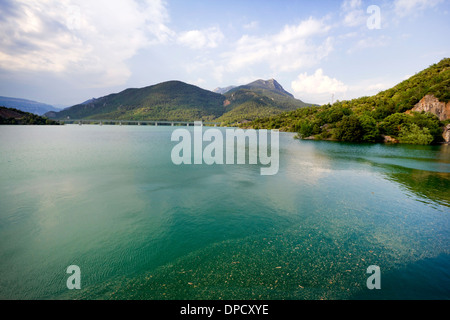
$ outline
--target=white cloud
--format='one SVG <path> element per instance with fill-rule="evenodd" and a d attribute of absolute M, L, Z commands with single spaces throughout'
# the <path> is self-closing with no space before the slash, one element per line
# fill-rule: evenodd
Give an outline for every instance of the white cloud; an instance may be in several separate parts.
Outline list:
<path fill-rule="evenodd" d="M 435 6 L 444 1 L 442 0 L 396 0 L 394 3 L 394 9 L 396 14 L 402 17 L 407 15 L 416 13 L 418 12 Z"/>
<path fill-rule="evenodd" d="M 323 74 L 323 69 L 317 69 L 314 74 L 308 76 L 308 74 L 304 73 L 300 74 L 296 80 L 292 81 L 291 86 L 295 93 L 302 94 L 322 94 L 327 93 L 329 94 L 346 92 L 348 88 L 344 83 L 334 78 L 331 78 Z"/>
<path fill-rule="evenodd" d="M 341 6 L 343 16 L 344 14 L 343 24 L 346 26 L 353 27 L 365 24 L 367 19 L 365 11 L 362 8 L 362 4 L 361 0 L 345 0 Z"/>
<path fill-rule="evenodd" d="M 357 84 L 350 84 L 346 93 L 346 98 L 351 99 L 359 97 L 367 96 L 371 96 L 388 89 L 396 85 L 400 81 L 396 80 L 388 79 L 384 77 L 380 77 L 376 78 L 371 78 L 363 79 L 359 80 Z"/>
<path fill-rule="evenodd" d="M 388 37 L 383 35 L 379 37 L 369 37 L 361 39 L 351 48 L 347 50 L 348 53 L 352 53 L 356 51 L 361 50 L 372 48 L 375 48 L 384 47 L 388 45 L 391 39 Z"/>
<path fill-rule="evenodd" d="M 348 11 L 361 8 L 362 2 L 361 0 L 345 0 L 342 4 L 341 6 L 343 10 Z"/>
<path fill-rule="evenodd" d="M 259 64 L 263 64 L 278 72 L 299 70 L 299 68 L 313 66 L 329 54 L 333 50 L 331 37 L 325 38 L 320 38 L 329 31 L 330 27 L 325 25 L 323 21 L 311 18 L 301 22 L 297 25 L 286 25 L 279 33 L 265 36 L 255 36 L 243 35 L 232 47 L 232 49 L 222 54 L 222 58 L 228 71 L 237 71 L 247 67 Z"/>
<path fill-rule="evenodd" d="M 71 0 L 60 1 L 56 0 L 41 1 L 35 0 L 19 0 L 8 5 L 13 6 L 12 14 L 4 15 L 0 21 L 0 68 L 14 71 L 63 72 L 70 76 L 91 75 L 94 83 L 88 85 L 106 86 L 122 84 L 131 75 L 125 61 L 132 57 L 143 47 L 166 41 L 172 37 L 173 33 L 166 25 L 168 18 L 164 2 L 160 0 L 147 0 L 143 1 L 127 0 L 116 1 L 98 0 L 94 1 L 86 0 L 75 1 Z"/>
<path fill-rule="evenodd" d="M 362 10 L 356 10 L 349 12 L 345 15 L 343 23 L 347 26 L 352 27 L 358 26 L 363 24 L 366 23 L 367 18 L 364 11 Z"/>
<path fill-rule="evenodd" d="M 193 49 L 216 48 L 222 40 L 223 40 L 224 36 L 220 29 L 215 27 L 203 30 L 192 30 L 181 33 L 178 37 L 178 42 L 183 45 L 187 46 Z"/>
<path fill-rule="evenodd" d="M 244 29 L 246 29 L 250 30 L 255 29 L 259 27 L 259 22 L 257 21 L 253 21 L 249 23 L 244 25 Z"/>

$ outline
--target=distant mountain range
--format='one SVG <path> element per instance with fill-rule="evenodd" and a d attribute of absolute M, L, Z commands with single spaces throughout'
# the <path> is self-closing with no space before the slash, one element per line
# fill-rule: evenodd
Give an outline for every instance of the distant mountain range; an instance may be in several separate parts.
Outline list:
<path fill-rule="evenodd" d="M 94 98 L 58 112 L 49 112 L 45 115 L 52 119 L 105 119 L 144 120 L 191 121 L 199 120 L 220 122 L 226 124 L 249 121 L 262 117 L 278 114 L 284 111 L 305 107 L 311 105 L 294 98 L 292 94 L 288 93 L 275 79 L 266 80 L 259 80 L 243 86 L 232 86 L 212 91 L 202 89 L 196 86 L 179 81 L 169 81 L 142 88 L 130 88 L 118 93 L 111 94 L 100 98 Z"/>
<path fill-rule="evenodd" d="M 25 112 L 32 113 L 38 115 L 43 115 L 50 111 L 59 111 L 61 110 L 51 105 L 35 101 L 17 98 L 8 97 L 0 96 L 0 105 L 9 108 L 14 108 Z"/>
<path fill-rule="evenodd" d="M 59 125 L 59 122 L 48 119 L 35 114 L 26 112 L 13 108 L 7 108 L 0 105 L 0 125 Z"/>

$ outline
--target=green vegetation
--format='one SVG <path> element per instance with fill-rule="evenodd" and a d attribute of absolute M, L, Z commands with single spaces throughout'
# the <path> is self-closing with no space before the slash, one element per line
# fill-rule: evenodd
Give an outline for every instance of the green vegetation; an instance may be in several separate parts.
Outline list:
<path fill-rule="evenodd" d="M 236 125 L 240 123 L 245 123 L 257 119 L 278 115 L 285 111 L 290 111 L 312 105 L 294 98 L 290 93 L 286 92 L 276 80 L 272 79 L 266 81 L 258 80 L 247 85 L 237 87 L 229 91 L 225 95 L 229 104 L 224 115 L 216 120 L 225 125 Z"/>
<path fill-rule="evenodd" d="M 425 127 L 421 128 L 415 124 L 411 124 L 409 128 L 405 127 L 401 127 L 399 136 L 399 140 L 401 143 L 414 144 L 425 144 L 423 145 L 429 144 L 433 141 L 433 137 L 430 133 L 429 129 Z"/>
<path fill-rule="evenodd" d="M 427 94 L 433 95 L 441 101 L 446 103 L 450 101 L 450 59 L 446 58 L 404 81 L 392 88 L 370 97 L 365 97 L 318 106 L 310 105 L 296 99 L 282 88 L 275 80 L 258 80 L 247 85 L 236 87 L 222 95 L 178 81 L 171 81 L 140 89 L 129 89 L 75 106 L 48 116 L 56 119 L 139 120 L 193 121 L 198 120 L 219 122 L 223 125 L 260 129 L 277 129 L 290 132 L 297 132 L 299 138 L 335 140 L 339 141 L 364 142 L 398 141 L 402 143 L 425 144 L 442 142 L 443 128 L 450 120 L 440 121 L 438 117 L 432 114 L 412 112 L 411 109 Z"/>
<path fill-rule="evenodd" d="M 48 113 L 49 118 L 61 119 L 132 120 L 189 121 L 201 120 L 219 122 L 223 125 L 230 125 L 279 114 L 284 111 L 291 110 L 307 106 L 304 102 L 296 99 L 282 88 L 274 79 L 266 81 L 259 80 L 244 86 L 237 87 L 223 95 L 206 90 L 178 81 L 170 81 L 139 89 L 129 89 L 97 99 L 93 99 L 59 112 Z"/>
<path fill-rule="evenodd" d="M 112 94 L 98 99 L 91 100 L 56 113 L 48 113 L 49 117 L 59 119 L 90 119 L 139 120 L 192 121 L 199 120 L 220 122 L 225 125 L 230 125 L 245 121 L 250 121 L 262 116 L 269 116 L 278 114 L 286 110 L 293 110 L 307 105 L 301 101 L 296 99 L 288 93 L 274 80 L 259 80 L 248 85 L 235 88 L 224 95 L 201 89 L 201 88 L 178 81 L 170 81 L 139 89 L 128 89 L 116 94 Z"/>
<path fill-rule="evenodd" d="M 442 142 L 442 129 L 448 121 L 439 121 L 438 117 L 432 114 L 413 112 L 409 111 L 427 94 L 433 94 L 442 102 L 450 102 L 450 59 L 446 58 L 394 87 L 371 97 L 363 97 L 347 101 L 337 101 L 333 105 L 329 104 L 299 109 L 273 116 L 256 119 L 251 122 L 241 125 L 241 127 L 260 129 L 277 129 L 290 132 L 297 132 L 299 138 L 308 138 L 358 142 L 374 142 L 383 141 L 383 136 L 389 136 L 403 143 L 425 144 Z"/>
<path fill-rule="evenodd" d="M 65 119 L 68 117 L 72 119 L 111 119 L 118 120 L 122 119 L 131 120 L 170 120 L 174 121 L 181 120 L 186 121 L 201 120 L 208 120 L 223 115 L 223 101 L 225 100 L 223 96 L 200 88 L 177 81 L 171 81 L 139 89 L 127 89 L 119 93 L 110 95 L 82 104 L 76 105 L 53 115 L 58 119 Z"/>
<path fill-rule="evenodd" d="M 0 105 L 0 125 L 59 125 L 59 122 L 55 121 L 30 113 L 26 112 L 13 108 L 7 108 Z"/>

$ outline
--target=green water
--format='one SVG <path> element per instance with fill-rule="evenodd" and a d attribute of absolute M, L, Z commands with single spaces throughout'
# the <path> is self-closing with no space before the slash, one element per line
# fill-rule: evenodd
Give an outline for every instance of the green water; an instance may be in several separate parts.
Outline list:
<path fill-rule="evenodd" d="M 124 126 L 66 126 L 57 127 L 33 126 L 1 126 L 0 134 L 0 299 L 450 299 L 450 146 L 363 145 L 295 140 L 291 134 L 280 133 L 280 169 L 276 176 L 261 176 L 259 165 L 173 165 L 171 159 L 171 127 Z M 381 290 L 369 290 L 366 285 L 367 267 L 375 264 L 381 269 Z M 81 290 L 69 290 L 66 285 L 68 265 L 79 265 L 81 272 Z"/>

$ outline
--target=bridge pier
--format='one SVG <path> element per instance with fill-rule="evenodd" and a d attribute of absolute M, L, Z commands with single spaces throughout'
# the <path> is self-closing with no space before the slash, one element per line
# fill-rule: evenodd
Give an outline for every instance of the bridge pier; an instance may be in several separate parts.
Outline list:
<path fill-rule="evenodd" d="M 64 123 L 69 124 L 80 125 L 80 126 L 88 124 L 99 125 L 101 126 L 105 124 L 106 125 L 138 125 L 140 126 L 145 125 L 152 126 L 150 125 L 159 126 L 184 126 L 184 125 L 188 127 L 192 126 L 196 126 L 196 121 L 192 122 L 182 121 L 165 121 L 145 120 L 141 121 L 133 120 L 97 120 L 91 119 L 87 120 L 79 119 L 72 119 L 68 120 L 57 120 L 62 124 Z M 218 127 L 220 126 L 220 123 L 209 122 L 205 123 L 201 122 L 203 126 L 204 125 Z"/>

